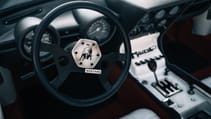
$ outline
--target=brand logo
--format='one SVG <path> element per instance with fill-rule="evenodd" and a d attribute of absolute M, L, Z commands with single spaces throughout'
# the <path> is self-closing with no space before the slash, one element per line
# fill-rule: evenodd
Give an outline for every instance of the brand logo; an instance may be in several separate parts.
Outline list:
<path fill-rule="evenodd" d="M 93 50 L 92 52 L 92 47 L 85 47 L 82 52 L 80 59 L 80 61 L 84 61 L 85 59 L 88 60 L 92 60 L 92 54 Z"/>
<path fill-rule="evenodd" d="M 137 51 L 132 53 L 132 59 L 133 59 L 147 53 L 154 51 L 157 47 L 155 45 L 153 46 L 152 46 L 148 48 L 141 51 Z"/>

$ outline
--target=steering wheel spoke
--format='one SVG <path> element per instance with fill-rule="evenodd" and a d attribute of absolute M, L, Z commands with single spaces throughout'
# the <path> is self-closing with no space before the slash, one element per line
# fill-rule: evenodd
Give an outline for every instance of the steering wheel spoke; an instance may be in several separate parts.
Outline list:
<path fill-rule="evenodd" d="M 56 89 L 57 89 L 63 84 L 65 80 L 67 80 L 70 74 L 71 73 L 73 72 L 84 73 L 82 69 L 77 67 L 74 63 L 73 58 L 72 60 L 71 55 L 64 51 L 63 49 L 56 45 L 52 44 L 50 44 L 42 43 L 41 46 L 41 50 L 43 50 L 47 52 L 50 52 L 51 53 L 53 57 L 54 63 L 56 66 L 58 74 L 58 76 L 52 81 L 49 83 Z"/>
<path fill-rule="evenodd" d="M 50 52 L 51 53 L 56 66 L 59 71 L 63 71 L 69 69 L 67 70 L 71 70 L 71 69 L 74 65 L 72 59 L 68 53 L 63 50 L 63 49 L 56 45 L 52 44 L 48 44 L 42 43 L 41 46 L 41 50 L 43 50 L 47 52 Z"/>
<path fill-rule="evenodd" d="M 52 81 L 49 83 L 56 89 L 57 89 L 63 84 L 65 80 L 67 80 L 68 77 L 72 71 L 73 70 L 69 67 L 68 66 L 70 65 L 64 66 L 60 66 L 57 62 L 56 64 L 57 69 L 58 73 L 58 76 Z"/>
<path fill-rule="evenodd" d="M 112 87 L 112 85 L 110 81 L 109 80 L 109 76 L 111 75 L 112 71 L 115 66 L 114 64 L 110 64 L 107 66 L 108 67 L 103 70 L 101 75 L 99 75 L 99 79 L 101 84 L 106 91 L 110 90 Z"/>
<path fill-rule="evenodd" d="M 49 52 L 52 53 L 54 57 L 59 57 L 67 55 L 67 53 L 61 48 L 57 45 L 55 44 L 53 44 L 41 43 L 41 51 Z"/>
<path fill-rule="evenodd" d="M 112 85 L 110 81 L 109 80 L 109 76 L 111 75 L 112 71 L 116 65 L 118 61 L 119 62 L 124 62 L 125 60 L 125 54 L 121 54 L 117 52 L 110 52 L 110 53 L 103 55 L 101 62 L 101 65 L 103 66 L 101 66 L 103 70 L 101 75 L 99 75 L 100 81 L 101 84 L 106 91 L 110 90 L 112 87 Z"/>
<path fill-rule="evenodd" d="M 65 81 L 66 79 L 67 81 L 71 73 L 75 72 L 83 74 L 81 73 L 84 73 L 84 70 L 80 68 L 78 68 L 74 66 L 72 67 L 69 63 L 69 65 L 64 66 L 60 67 L 62 66 L 57 66 L 58 72 L 58 76 L 52 81 L 49 83 L 56 89 L 57 89 L 62 86 L 62 85 Z"/>
<path fill-rule="evenodd" d="M 112 52 L 108 54 L 105 54 L 102 59 L 103 61 L 116 62 L 121 62 L 125 61 L 126 57 L 125 59 L 125 54 L 121 54 L 117 52 Z"/>
<path fill-rule="evenodd" d="M 99 76 L 101 85 L 102 85 L 105 90 L 106 91 L 107 91 L 111 90 L 112 86 L 112 85 L 109 80 L 108 74 L 106 73 L 104 74 L 103 74 Z"/>
<path fill-rule="evenodd" d="M 69 76 L 67 75 L 63 76 L 65 75 L 62 76 L 60 75 L 58 76 L 53 80 L 50 82 L 51 86 L 55 88 L 55 89 L 59 89 L 67 78 Z"/>

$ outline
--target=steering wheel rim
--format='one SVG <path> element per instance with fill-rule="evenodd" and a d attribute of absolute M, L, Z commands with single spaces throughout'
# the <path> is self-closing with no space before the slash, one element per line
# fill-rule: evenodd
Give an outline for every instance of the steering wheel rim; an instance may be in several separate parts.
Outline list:
<path fill-rule="evenodd" d="M 130 65 L 131 58 L 130 57 L 131 49 L 129 40 L 127 35 L 123 27 L 118 20 L 112 11 L 104 7 L 99 6 L 94 3 L 86 1 L 71 1 L 73 2 L 68 2 L 61 5 L 55 8 L 48 13 L 43 19 L 39 26 L 37 26 L 35 33 L 35 37 L 33 42 L 32 51 L 32 55 L 33 63 L 35 70 L 36 73 L 41 83 L 47 90 L 49 92 L 54 96 L 63 102 L 69 105 L 73 106 L 82 107 L 86 107 L 95 105 L 100 103 L 106 100 L 115 94 L 119 89 L 123 83 L 127 76 L 129 67 Z M 102 13 L 113 21 L 122 34 L 123 38 L 123 42 L 125 49 L 125 56 L 126 62 L 124 62 L 124 69 L 121 70 L 122 72 L 115 83 L 112 87 L 112 89 L 96 97 L 88 99 L 76 99 L 69 96 L 63 94 L 56 90 L 50 85 L 48 80 L 41 68 L 39 56 L 40 46 L 40 40 L 42 36 L 42 35 L 49 24 L 58 16 L 65 12 L 70 11 L 76 9 L 88 9 L 96 11 Z"/>

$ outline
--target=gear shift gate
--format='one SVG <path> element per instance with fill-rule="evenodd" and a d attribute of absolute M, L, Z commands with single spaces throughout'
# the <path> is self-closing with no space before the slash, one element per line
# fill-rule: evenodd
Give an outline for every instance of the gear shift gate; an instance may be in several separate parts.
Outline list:
<path fill-rule="evenodd" d="M 177 84 L 174 84 L 166 79 L 165 79 L 163 80 L 162 80 L 157 83 L 158 82 L 152 83 L 152 86 L 158 91 L 165 97 L 169 97 L 178 93 L 182 91 L 182 89 L 178 88 Z"/>

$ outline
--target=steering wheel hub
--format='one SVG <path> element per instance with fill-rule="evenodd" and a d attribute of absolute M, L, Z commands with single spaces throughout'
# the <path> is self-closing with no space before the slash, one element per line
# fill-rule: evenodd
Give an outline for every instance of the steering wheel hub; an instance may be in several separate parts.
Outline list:
<path fill-rule="evenodd" d="M 98 63 L 100 60 L 102 56 L 100 49 L 97 42 L 93 40 L 85 39 L 80 39 L 75 45 L 72 50 L 72 55 L 75 62 L 78 67 L 82 68 L 91 69 L 95 67 Z"/>

